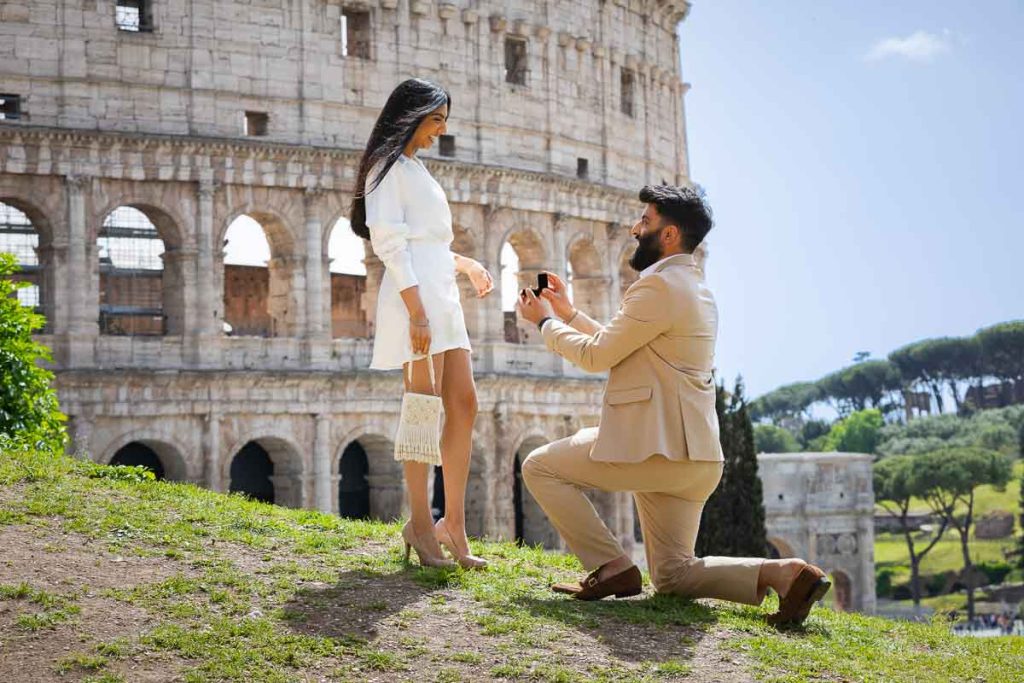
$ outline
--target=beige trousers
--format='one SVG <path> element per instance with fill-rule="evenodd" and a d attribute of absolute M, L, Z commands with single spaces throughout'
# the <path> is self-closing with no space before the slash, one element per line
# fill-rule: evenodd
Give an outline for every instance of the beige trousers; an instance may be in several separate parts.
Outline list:
<path fill-rule="evenodd" d="M 693 461 L 673 461 L 657 455 L 638 463 L 593 462 L 589 457 L 598 429 L 589 428 L 534 450 L 523 464 L 522 475 L 529 489 L 567 544 L 589 572 L 623 555 L 623 548 L 602 521 L 582 490 L 589 488 L 610 491 L 633 491 L 639 514 L 651 579 L 656 591 L 693 598 L 708 597 L 756 605 L 758 577 L 763 558 L 694 557 L 694 549 L 704 503 L 718 485 L 724 467 L 721 462 Z"/>

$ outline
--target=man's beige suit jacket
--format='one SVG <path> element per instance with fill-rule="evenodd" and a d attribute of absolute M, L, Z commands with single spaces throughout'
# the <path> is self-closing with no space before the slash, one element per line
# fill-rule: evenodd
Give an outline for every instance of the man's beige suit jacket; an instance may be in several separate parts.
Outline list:
<path fill-rule="evenodd" d="M 543 325 L 543 338 L 550 349 L 588 372 L 609 371 L 603 402 L 598 435 L 590 456 L 593 461 L 636 463 L 658 454 L 673 460 L 723 461 L 715 403 L 716 389 L 712 373 L 717 326 L 717 306 L 692 255 L 681 254 L 665 259 L 654 271 L 631 284 L 616 315 L 604 327 L 581 312 L 568 325 L 552 319 Z"/>

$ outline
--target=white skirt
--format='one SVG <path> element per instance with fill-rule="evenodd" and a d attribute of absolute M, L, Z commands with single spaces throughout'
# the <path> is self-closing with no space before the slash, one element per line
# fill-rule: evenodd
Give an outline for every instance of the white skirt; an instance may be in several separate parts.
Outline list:
<path fill-rule="evenodd" d="M 413 240 L 408 245 L 419 287 L 419 292 L 430 326 L 431 339 L 430 350 L 431 355 L 457 348 L 471 349 L 454 268 L 454 261 L 449 245 L 444 243 Z M 409 314 L 393 281 L 385 270 L 378 297 L 371 369 L 384 370 L 400 369 L 406 363 L 414 359 L 409 332 Z"/>

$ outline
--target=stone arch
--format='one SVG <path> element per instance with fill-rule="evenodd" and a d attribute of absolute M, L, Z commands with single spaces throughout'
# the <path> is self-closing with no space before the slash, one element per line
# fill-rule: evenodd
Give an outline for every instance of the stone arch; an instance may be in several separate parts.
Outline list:
<path fill-rule="evenodd" d="M 783 538 L 775 536 L 768 539 L 769 548 L 769 552 L 772 559 L 789 558 L 798 556 L 793 549 L 793 545 Z"/>
<path fill-rule="evenodd" d="M 324 252 L 323 273 L 325 286 L 329 293 L 330 318 L 329 323 L 332 338 L 370 338 L 369 313 L 366 309 L 369 266 L 369 257 L 372 253 L 367 242 L 352 232 L 347 216 L 339 216 L 327 231 L 328 239 Z"/>
<path fill-rule="evenodd" d="M 241 438 L 228 451 L 229 457 L 224 459 L 223 480 L 228 481 L 228 491 L 244 493 L 247 491 L 239 486 L 241 482 L 239 468 L 234 467 L 236 459 L 246 451 L 246 455 L 252 453 L 251 460 L 255 462 L 259 461 L 257 449 L 249 448 L 253 444 L 263 451 L 272 466 L 269 472 L 259 472 L 269 480 L 271 497 L 267 502 L 294 508 L 302 507 L 305 501 L 304 488 L 304 480 L 305 464 L 299 447 L 287 437 L 266 435 Z"/>
<path fill-rule="evenodd" d="M 158 458 L 163 470 L 163 479 L 171 481 L 189 481 L 187 462 L 183 454 L 187 451 L 168 434 L 156 434 L 151 431 L 143 429 L 129 432 L 121 435 L 109 443 L 107 447 L 100 452 L 99 462 L 110 464 L 127 449 L 134 445 L 140 445 L 152 451 Z"/>
<path fill-rule="evenodd" d="M 511 472 L 512 476 L 513 538 L 517 543 L 529 545 L 540 545 L 545 548 L 556 549 L 561 547 L 560 537 L 548 520 L 546 515 L 527 488 L 521 477 L 521 465 L 532 451 L 552 441 L 541 434 L 532 433 L 520 439 L 516 448 L 512 453 Z"/>
<path fill-rule="evenodd" d="M 568 283 L 576 306 L 598 320 L 605 320 L 608 316 L 608 298 L 611 279 L 605 269 L 605 252 L 595 241 L 592 232 L 584 231 L 576 234 L 569 241 L 566 251 L 566 260 Z"/>
<path fill-rule="evenodd" d="M 403 511 L 404 489 L 403 471 L 401 464 L 394 459 L 394 445 L 391 439 L 382 435 L 383 430 L 373 426 L 365 426 L 348 432 L 332 458 L 331 471 L 333 475 L 340 475 L 342 460 L 348 448 L 353 444 L 358 444 L 366 455 L 366 484 L 368 488 L 368 513 L 370 518 L 388 522 L 401 518 Z M 334 509 L 341 509 L 342 502 L 341 498 L 343 481 L 339 479 L 338 490 L 338 500 Z"/>
<path fill-rule="evenodd" d="M 19 271 L 10 276 L 13 281 L 30 283 L 28 287 L 18 291 L 18 300 L 25 305 L 46 316 L 47 322 L 40 332 L 44 334 L 51 331 L 50 319 L 54 310 L 54 250 L 49 245 L 49 238 L 52 233 L 44 216 L 33 204 L 0 195 L 0 252 L 14 253 L 20 267 Z"/>
<path fill-rule="evenodd" d="M 282 213 L 246 204 L 230 213 L 220 232 L 220 244 L 228 246 L 227 235 L 240 217 L 247 217 L 259 225 L 269 249 L 269 260 L 265 266 L 224 264 L 224 250 L 216 256 L 222 267 L 225 332 L 233 336 L 249 336 L 266 337 L 295 336 L 300 332 L 304 318 L 303 302 L 301 296 L 305 286 L 305 272 L 296 250 L 296 240 Z"/>
<path fill-rule="evenodd" d="M 89 237 L 94 238 L 98 237 L 103 226 L 103 222 L 112 212 L 122 207 L 129 207 L 141 212 L 152 222 L 161 240 L 168 251 L 180 250 L 188 241 L 190 221 L 186 221 L 176 209 L 156 200 L 146 197 L 147 191 L 141 189 L 140 193 L 123 193 L 105 203 L 95 214 L 91 225 L 93 232 Z"/>
<path fill-rule="evenodd" d="M 184 294 L 188 264 L 184 262 L 180 246 L 182 242 L 181 228 L 168 213 L 149 204 L 129 202 L 114 205 L 105 213 L 101 213 L 96 238 L 97 256 L 99 260 L 99 303 L 98 318 L 100 334 L 139 336 L 182 335 L 185 327 Z"/>
<path fill-rule="evenodd" d="M 833 581 L 832 590 L 832 606 L 837 611 L 845 612 L 853 610 L 855 605 L 854 596 L 854 584 L 849 574 L 845 571 L 841 569 L 834 569 L 830 572 Z"/>
<path fill-rule="evenodd" d="M 499 272 L 498 276 L 503 318 L 503 338 L 505 342 L 519 344 L 529 343 L 540 344 L 542 340 L 534 327 L 518 319 L 514 311 L 515 297 L 520 290 L 526 287 L 535 287 L 539 273 L 548 267 L 549 255 L 548 247 L 545 240 L 534 227 L 515 227 L 506 232 L 499 244 L 497 257 L 493 262 L 499 264 Z"/>

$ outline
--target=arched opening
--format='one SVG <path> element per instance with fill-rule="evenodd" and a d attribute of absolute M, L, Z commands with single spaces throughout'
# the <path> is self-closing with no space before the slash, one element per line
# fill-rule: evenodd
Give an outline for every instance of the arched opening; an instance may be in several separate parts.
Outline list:
<path fill-rule="evenodd" d="M 248 215 L 241 215 L 231 223 L 225 235 L 223 256 L 224 270 L 224 332 L 231 336 L 253 336 L 266 337 L 273 336 L 274 327 L 270 311 L 270 270 L 268 266 L 271 259 L 270 245 L 261 224 Z"/>
<path fill-rule="evenodd" d="M 258 443 L 254 441 L 248 443 L 236 454 L 231 463 L 229 491 L 240 493 L 255 500 L 270 503 L 275 503 L 275 489 L 273 480 L 274 470 L 274 464 L 268 452 Z"/>
<path fill-rule="evenodd" d="M 332 338 L 365 338 L 370 336 L 369 325 L 364 303 L 367 286 L 367 270 L 364 260 L 366 256 L 365 241 L 353 233 L 348 218 L 339 218 L 332 228 L 328 242 L 329 273 L 331 304 L 331 324 Z"/>
<path fill-rule="evenodd" d="M 11 276 L 12 281 L 27 283 L 26 287 L 18 290 L 17 296 L 20 303 L 38 313 L 48 317 L 49 311 L 46 303 L 44 277 L 44 266 L 40 258 L 40 237 L 28 215 L 14 206 L 0 202 L 0 251 L 13 254 L 19 266 L 19 271 Z M 48 328 L 44 327 L 39 333 L 46 333 Z"/>
<path fill-rule="evenodd" d="M 843 612 L 850 611 L 853 605 L 852 586 L 852 582 L 848 574 L 841 570 L 833 570 L 831 575 L 832 579 L 832 605 L 834 610 Z"/>
<path fill-rule="evenodd" d="M 779 559 L 795 557 L 796 555 L 791 546 L 787 541 L 777 537 L 768 538 L 769 559 Z"/>
<path fill-rule="evenodd" d="M 519 292 L 525 287 L 536 287 L 538 276 L 546 267 L 546 252 L 540 238 L 535 232 L 528 230 L 519 230 L 512 233 L 502 245 L 499 254 L 501 297 L 504 325 L 504 338 L 506 342 L 519 344 L 540 343 L 540 337 L 535 328 L 528 323 L 522 325 L 515 313 L 515 307 Z"/>
<path fill-rule="evenodd" d="M 366 452 L 358 441 L 354 441 L 345 448 L 339 463 L 339 515 L 344 518 L 361 519 L 367 519 L 371 516 L 369 473 L 369 464 Z"/>
<path fill-rule="evenodd" d="M 126 466 L 142 466 L 153 472 L 157 480 L 163 480 L 165 476 L 165 468 L 157 452 L 145 444 L 138 442 L 132 442 L 119 449 L 110 461 L 109 465 Z"/>
<path fill-rule="evenodd" d="M 104 335 L 155 336 L 181 332 L 181 315 L 180 306 L 170 311 L 165 294 L 176 292 L 175 302 L 180 303 L 181 267 L 176 263 L 173 269 L 165 267 L 165 245 L 154 219 L 157 212 L 127 205 L 116 208 L 105 217 L 97 236 L 97 247 L 99 263 L 99 332 Z"/>
<path fill-rule="evenodd" d="M 573 241 L 569 249 L 567 264 L 567 273 L 574 305 L 600 321 L 607 319 L 608 315 L 607 307 L 609 280 L 603 266 L 603 260 L 591 236 L 587 236 Z"/>
<path fill-rule="evenodd" d="M 526 439 L 517 451 L 513 460 L 513 492 L 514 538 L 516 543 L 522 545 L 538 545 L 550 549 L 560 548 L 560 539 L 541 508 L 532 495 L 522 479 L 522 464 L 533 450 L 548 442 L 540 438 Z"/>
<path fill-rule="evenodd" d="M 365 517 L 381 521 L 390 522 L 401 517 L 404 497 L 404 485 L 402 465 L 393 458 L 394 445 L 388 438 L 374 434 L 363 434 L 346 444 L 338 457 L 337 470 L 341 476 L 339 483 L 339 514 L 345 515 L 343 511 L 350 508 L 362 510 L 365 504 Z M 352 462 L 346 466 L 346 458 L 351 458 Z M 347 475 L 351 484 L 351 491 L 346 481 Z M 346 468 L 351 468 L 351 475 L 346 474 Z M 346 503 L 346 495 L 351 499 Z"/>

